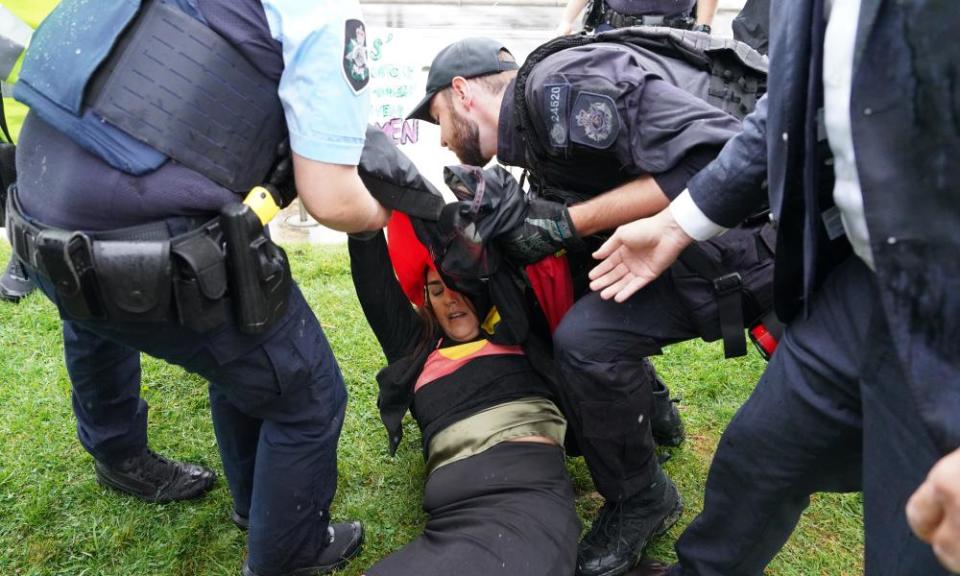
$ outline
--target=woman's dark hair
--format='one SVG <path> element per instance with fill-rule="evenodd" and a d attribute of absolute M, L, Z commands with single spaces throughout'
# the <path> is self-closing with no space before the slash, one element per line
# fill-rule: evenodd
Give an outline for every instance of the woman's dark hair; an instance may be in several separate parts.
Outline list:
<path fill-rule="evenodd" d="M 424 284 L 424 305 L 416 309 L 417 313 L 420 318 L 424 328 L 418 343 L 414 350 L 414 356 L 417 357 L 428 354 L 436 347 L 438 341 L 443 335 L 442 331 L 430 304 L 430 297 L 426 282 Z"/>

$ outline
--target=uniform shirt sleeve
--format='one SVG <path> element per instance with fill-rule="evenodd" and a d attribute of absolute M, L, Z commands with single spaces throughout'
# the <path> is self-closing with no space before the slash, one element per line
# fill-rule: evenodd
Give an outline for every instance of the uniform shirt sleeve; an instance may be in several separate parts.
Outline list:
<path fill-rule="evenodd" d="M 282 44 L 284 67 L 279 86 L 279 95 L 283 105 L 293 152 L 310 159 L 334 164 L 357 165 L 362 151 L 369 110 L 367 88 L 369 73 L 366 58 L 365 31 L 358 2 L 345 0 L 310 2 L 299 0 L 264 0 L 263 4 L 272 36 Z"/>

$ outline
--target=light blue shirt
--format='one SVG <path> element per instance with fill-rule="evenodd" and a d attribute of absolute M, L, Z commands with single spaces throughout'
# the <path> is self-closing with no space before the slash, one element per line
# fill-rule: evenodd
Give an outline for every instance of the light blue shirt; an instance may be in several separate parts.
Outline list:
<path fill-rule="evenodd" d="M 362 151 L 369 112 L 368 85 L 356 91 L 346 75 L 356 60 L 356 52 L 350 53 L 357 39 L 346 37 L 348 20 L 362 21 L 362 14 L 357 0 L 308 1 L 304 0 L 262 0 L 272 37 L 282 44 L 284 67 L 279 86 L 279 93 L 284 109 L 292 150 L 301 156 L 321 162 L 349 165 L 357 165 Z"/>

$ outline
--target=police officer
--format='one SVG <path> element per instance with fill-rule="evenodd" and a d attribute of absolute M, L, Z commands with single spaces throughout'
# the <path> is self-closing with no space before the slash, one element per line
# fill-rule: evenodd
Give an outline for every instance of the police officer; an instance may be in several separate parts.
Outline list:
<path fill-rule="evenodd" d="M 590 5 L 584 22 L 588 28 L 601 31 L 630 26 L 664 26 L 688 29 L 710 33 L 713 19 L 716 12 L 718 0 L 589 0 Z M 574 22 L 578 16 L 588 4 L 588 0 L 568 0 L 556 31 L 557 35 L 567 35 L 572 33 Z M 690 16 L 695 12 L 695 17 Z"/>
<path fill-rule="evenodd" d="M 427 94 L 410 116 L 440 124 L 441 142 L 467 164 L 483 165 L 495 154 L 501 163 L 525 167 L 540 198 L 531 200 L 524 223 L 501 237 L 501 246 L 517 261 L 527 264 L 566 247 L 571 253 L 573 267 L 586 270 L 584 238 L 613 227 L 634 215 L 658 211 L 684 189 L 687 179 L 710 161 L 739 129 L 739 119 L 704 101 L 710 76 L 678 60 L 662 59 L 631 43 L 588 42 L 570 48 L 566 38 L 537 49 L 520 71 L 507 49 L 492 39 L 468 38 L 443 49 L 434 59 L 427 79 Z M 700 249 L 711 270 L 726 269 L 710 279 L 695 262 L 682 263 L 662 282 L 619 306 L 592 293 L 578 300 L 553 334 L 563 408 L 598 490 L 607 500 L 578 550 L 578 575 L 617 575 L 629 570 L 650 538 L 670 528 L 683 509 L 677 489 L 657 464 L 651 432 L 652 393 L 657 383 L 645 356 L 658 353 L 664 345 L 699 337 L 711 340 L 721 337 L 720 289 L 739 314 L 731 328 L 742 337 L 744 322 L 770 308 L 772 254 L 761 248 L 757 231 L 740 229 Z"/>
<path fill-rule="evenodd" d="M 82 443 L 97 460 L 95 468 L 98 480 L 103 484 L 151 502 L 162 502 L 194 498 L 202 495 L 214 485 L 215 476 L 213 471 L 191 464 L 170 461 L 151 452 L 146 446 L 146 432 L 140 422 L 126 422 L 123 411 L 90 410 L 75 402 L 74 407 L 78 417 L 78 431 Z M 4 87 L 3 110 L 11 143 L 17 139 L 28 109 L 12 97 L 13 85 L 19 72 L 22 55 L 28 44 L 34 28 L 56 7 L 57 1 L 41 2 L 8 2 L 0 11 L 10 48 L 2 55 L 9 58 L 5 63 L 11 69 Z M 34 289 L 34 284 L 27 275 L 23 263 L 13 254 L 0 284 L 0 297 L 16 303 Z M 0 144 L 4 192 L 15 179 L 14 148 L 12 144 Z M 81 375 L 82 370 L 77 363 L 73 371 L 77 380 L 96 381 Z M 127 442 L 131 450 L 124 449 Z"/>
<path fill-rule="evenodd" d="M 289 0 L 201 0 L 197 2 L 97 2 L 66 0 L 37 28 L 14 95 L 32 108 L 22 132 L 18 157 L 19 189 L 10 196 L 8 222 L 15 253 L 63 315 L 65 349 L 81 440 L 94 455 L 101 482 L 157 499 L 198 495 L 213 481 L 211 472 L 162 459 L 145 447 L 146 404 L 139 396 L 140 350 L 180 366 L 209 380 L 212 416 L 237 523 L 249 527 L 245 575 L 320 574 L 338 568 L 359 551 L 363 533 L 358 522 L 330 523 L 329 508 L 336 486 L 336 448 L 347 398 L 343 379 L 319 323 L 291 278 L 284 253 L 265 236 L 257 215 L 239 202 L 250 188 L 269 179 L 282 188 L 284 167 L 291 165 L 301 203 L 323 224 L 349 232 L 381 228 L 388 215 L 361 184 L 355 167 L 363 147 L 368 109 L 365 29 L 357 2 L 300 2 Z M 277 153 L 288 136 L 292 157 L 288 163 Z"/>
<path fill-rule="evenodd" d="M 18 63 L 34 29 L 56 4 L 54 0 L 32 2 L 6 2 L 0 8 L 0 72 L 3 96 L 0 112 L 0 124 L 2 131 L 0 146 L 0 202 L 5 198 L 5 191 L 15 178 L 14 153 L 14 143 L 27 110 L 10 96 L 18 74 Z M 0 279 L 0 299 L 16 303 L 35 289 L 34 285 L 17 259 L 12 255 Z"/>

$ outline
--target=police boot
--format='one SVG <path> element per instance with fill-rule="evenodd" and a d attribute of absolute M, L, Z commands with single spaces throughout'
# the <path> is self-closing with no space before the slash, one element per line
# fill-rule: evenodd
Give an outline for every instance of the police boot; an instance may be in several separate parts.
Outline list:
<path fill-rule="evenodd" d="M 679 400 L 670 398 L 670 393 L 666 386 L 657 375 L 653 382 L 653 407 L 651 419 L 651 429 L 654 440 L 659 446 L 677 447 L 685 440 L 685 432 L 683 423 L 676 405 Z"/>
<path fill-rule="evenodd" d="M 590 530 L 578 545 L 576 576 L 620 576 L 626 574 L 640 559 L 644 549 L 651 539 L 664 533 L 680 518 L 683 506 L 678 489 L 659 467 L 649 487 L 618 503 L 606 502 L 601 509 Z"/>
<path fill-rule="evenodd" d="M 354 557 L 358 555 L 362 547 L 364 532 L 362 524 L 358 521 L 349 521 L 351 522 L 331 523 L 328 527 L 328 541 L 313 566 L 299 568 L 285 574 L 284 576 L 313 576 L 321 574 L 327 574 L 343 567 Z M 242 576 L 259 576 L 245 562 L 242 572 Z"/>
<path fill-rule="evenodd" d="M 16 303 L 35 289 L 35 285 L 26 275 L 25 271 L 16 256 L 12 256 L 2 277 L 0 277 L 0 298 L 9 302 Z"/>
<path fill-rule="evenodd" d="M 103 485 L 134 496 L 144 501 L 159 503 L 197 498 L 211 489 L 217 476 L 213 471 L 202 466 L 170 460 L 157 454 L 147 447 L 139 455 L 128 458 L 115 465 L 108 465 L 96 459 L 95 468 L 98 481 Z"/>

